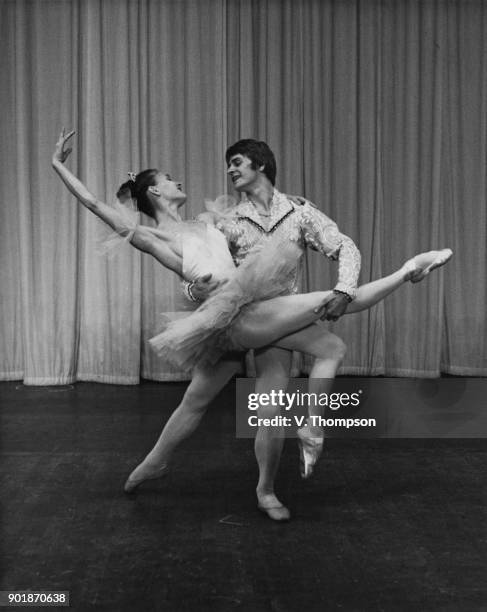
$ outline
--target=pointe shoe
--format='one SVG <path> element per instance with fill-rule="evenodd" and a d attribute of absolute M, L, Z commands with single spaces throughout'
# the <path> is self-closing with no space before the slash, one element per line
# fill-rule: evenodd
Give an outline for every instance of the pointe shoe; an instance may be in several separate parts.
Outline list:
<path fill-rule="evenodd" d="M 289 521 L 291 516 L 289 510 L 283 505 L 279 502 L 275 505 L 269 506 L 265 505 L 260 502 L 259 501 L 257 506 L 259 510 L 267 515 L 271 520 L 279 522 Z"/>
<path fill-rule="evenodd" d="M 314 466 L 317 462 L 323 450 L 323 437 L 313 437 L 309 435 L 307 428 L 297 430 L 298 441 L 298 445 L 300 453 L 300 472 L 303 479 L 307 479 L 313 474 Z"/>
<path fill-rule="evenodd" d="M 432 251 L 420 254 L 405 263 L 407 274 L 405 279 L 415 283 L 422 281 L 431 271 L 443 265 L 449 261 L 453 254 L 452 250 L 448 248 L 437 251 Z"/>
<path fill-rule="evenodd" d="M 165 464 L 162 467 L 151 470 L 147 469 L 145 471 L 141 469 L 142 463 L 130 474 L 124 485 L 123 491 L 127 494 L 133 494 L 140 485 L 145 481 L 159 478 L 166 475 L 169 467 Z"/>

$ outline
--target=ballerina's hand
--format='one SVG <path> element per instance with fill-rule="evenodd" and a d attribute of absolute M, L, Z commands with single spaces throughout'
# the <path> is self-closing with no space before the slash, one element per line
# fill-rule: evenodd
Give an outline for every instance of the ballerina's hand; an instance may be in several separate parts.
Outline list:
<path fill-rule="evenodd" d="M 55 146 L 55 149 L 53 155 L 53 161 L 58 161 L 64 163 L 72 151 L 72 148 L 64 149 L 64 147 L 67 142 L 76 132 L 73 130 L 67 134 L 65 134 L 65 128 L 63 127 L 58 140 Z"/>
<path fill-rule="evenodd" d="M 211 274 L 207 274 L 199 278 L 194 281 L 191 288 L 191 292 L 197 300 L 202 301 L 206 300 L 209 296 L 215 289 L 221 285 L 220 281 L 213 280 Z"/>

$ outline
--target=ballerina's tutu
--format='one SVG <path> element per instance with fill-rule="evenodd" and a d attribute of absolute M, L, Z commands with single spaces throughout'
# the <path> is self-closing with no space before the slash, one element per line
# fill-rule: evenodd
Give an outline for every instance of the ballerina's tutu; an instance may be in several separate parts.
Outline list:
<path fill-rule="evenodd" d="M 169 322 L 164 331 L 149 340 L 151 346 L 157 354 L 185 369 L 190 369 L 200 362 L 215 363 L 224 352 L 241 348 L 232 343 L 231 324 L 245 305 L 252 302 L 266 300 L 284 293 L 288 293 L 294 282 L 301 251 L 296 243 L 273 238 L 258 250 L 248 256 L 243 264 L 234 270 L 232 276 L 195 311 L 186 318 Z"/>

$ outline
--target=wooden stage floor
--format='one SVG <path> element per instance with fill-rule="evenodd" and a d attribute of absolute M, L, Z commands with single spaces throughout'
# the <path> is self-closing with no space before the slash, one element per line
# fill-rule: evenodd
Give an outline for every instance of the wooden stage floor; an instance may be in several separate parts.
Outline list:
<path fill-rule="evenodd" d="M 487 611 L 487 513 L 486 506 L 487 440 L 330 440 L 313 480 L 299 479 L 296 440 L 286 441 L 278 482 L 278 493 L 294 516 L 288 524 L 275 524 L 256 510 L 254 492 L 257 474 L 251 439 L 235 439 L 234 387 L 232 382 L 215 401 L 196 434 L 179 449 L 168 478 L 146 484 L 132 500 L 120 492 L 126 476 L 149 449 L 185 389 L 185 383 L 146 383 L 133 387 L 81 383 L 66 387 L 33 388 L 17 383 L 0 383 L 2 521 L 1 525 L 2 573 L 0 590 L 69 590 L 72 610 L 243 611 L 256 612 L 333 611 Z"/>

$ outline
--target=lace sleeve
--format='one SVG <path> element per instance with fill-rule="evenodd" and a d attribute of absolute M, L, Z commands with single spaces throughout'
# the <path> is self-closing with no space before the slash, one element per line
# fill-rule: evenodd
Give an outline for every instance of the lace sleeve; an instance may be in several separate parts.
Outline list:
<path fill-rule="evenodd" d="M 339 261 L 338 282 L 335 289 L 355 298 L 361 264 L 361 255 L 354 242 L 347 236 L 340 232 L 337 225 L 323 213 L 309 203 L 305 203 L 302 210 L 302 227 L 304 240 L 308 246 L 328 257 Z"/>

